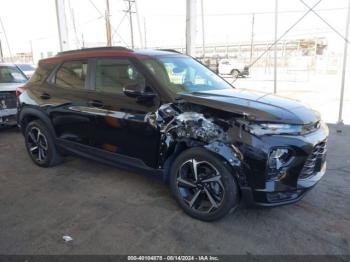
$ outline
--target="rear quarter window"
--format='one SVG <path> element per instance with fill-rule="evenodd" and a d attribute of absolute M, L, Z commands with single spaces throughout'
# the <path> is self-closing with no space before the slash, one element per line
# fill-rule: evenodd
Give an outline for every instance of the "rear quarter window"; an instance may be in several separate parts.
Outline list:
<path fill-rule="evenodd" d="M 39 63 L 39 65 L 32 77 L 30 78 L 29 83 L 34 84 L 36 84 L 41 83 L 47 79 L 49 75 L 56 66 L 56 64 L 47 64 Z"/>

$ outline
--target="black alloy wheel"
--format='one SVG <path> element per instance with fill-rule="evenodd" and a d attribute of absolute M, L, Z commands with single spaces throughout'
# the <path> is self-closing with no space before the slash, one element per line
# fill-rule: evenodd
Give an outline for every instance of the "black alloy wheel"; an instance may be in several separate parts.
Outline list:
<path fill-rule="evenodd" d="M 25 144 L 28 152 L 33 162 L 39 166 L 43 167 L 47 167 L 56 165 L 62 161 L 61 156 L 57 150 L 54 141 L 52 134 L 42 121 L 36 120 L 31 122 L 26 126 L 25 133 Z"/>
<path fill-rule="evenodd" d="M 34 126 L 29 130 L 28 134 L 28 138 L 27 140 L 29 151 L 32 157 L 33 158 L 39 163 L 44 163 L 46 160 L 48 156 L 48 146 L 47 139 L 43 133 L 42 133 L 38 127 Z"/>
<path fill-rule="evenodd" d="M 175 161 L 173 165 L 170 181 L 170 185 L 174 196 L 182 208 L 190 215 L 201 220 L 210 221 L 218 219 L 227 214 L 232 208 L 237 206 L 238 199 L 237 192 L 237 186 L 229 168 L 216 156 L 212 153 L 202 148 L 194 148 L 186 151 L 179 156 Z"/>
<path fill-rule="evenodd" d="M 209 213 L 217 208 L 221 205 L 225 192 L 221 179 L 221 175 L 213 165 L 206 161 L 198 161 L 195 159 L 190 159 L 183 163 L 179 169 L 177 180 L 177 186 L 180 194 L 189 207 L 201 212 Z"/>

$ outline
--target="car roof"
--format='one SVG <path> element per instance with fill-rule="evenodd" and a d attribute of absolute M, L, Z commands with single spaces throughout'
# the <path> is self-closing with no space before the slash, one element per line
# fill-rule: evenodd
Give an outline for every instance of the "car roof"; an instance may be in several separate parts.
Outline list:
<path fill-rule="evenodd" d="M 185 56 L 175 50 L 168 49 L 158 50 L 133 50 L 123 47 L 99 47 L 97 48 L 90 48 L 74 50 L 67 51 L 58 53 L 56 56 L 50 58 L 42 59 L 40 63 L 59 63 L 64 61 L 93 58 L 102 57 L 100 58 L 107 57 L 112 57 L 116 56 L 123 57 L 143 58 L 147 57 L 168 56 Z"/>

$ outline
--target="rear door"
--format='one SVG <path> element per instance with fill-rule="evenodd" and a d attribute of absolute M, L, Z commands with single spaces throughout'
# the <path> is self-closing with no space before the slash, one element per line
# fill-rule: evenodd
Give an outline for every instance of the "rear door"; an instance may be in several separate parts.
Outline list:
<path fill-rule="evenodd" d="M 126 96 L 122 89 L 132 85 L 145 86 L 148 91 L 155 91 L 145 75 L 141 73 L 131 59 L 115 57 L 117 58 L 101 58 L 94 61 L 93 79 L 95 104 L 91 104 L 91 110 L 95 110 L 96 119 L 93 146 L 98 149 L 111 153 L 134 165 L 140 165 L 145 164 L 148 166 L 155 167 L 157 163 L 159 148 L 160 133 L 154 121 L 155 116 L 159 103 L 159 95 L 151 100 L 143 101 L 139 99 Z"/>
<path fill-rule="evenodd" d="M 49 86 L 43 90 L 41 90 L 40 97 L 43 104 L 42 106 L 48 105 L 48 112 L 54 127 L 57 136 L 62 142 L 79 145 L 91 145 L 93 134 L 93 129 L 94 115 L 89 113 L 90 93 L 88 92 L 89 86 L 89 81 L 88 77 L 89 65 L 88 60 L 78 60 L 76 61 L 67 61 L 62 63 L 55 71 L 49 82 Z"/>

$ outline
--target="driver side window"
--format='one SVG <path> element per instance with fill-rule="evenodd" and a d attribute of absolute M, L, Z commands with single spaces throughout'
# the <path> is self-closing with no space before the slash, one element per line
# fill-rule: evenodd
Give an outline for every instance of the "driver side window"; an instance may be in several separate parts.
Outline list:
<path fill-rule="evenodd" d="M 99 92 L 115 94 L 123 94 L 123 88 L 130 86 L 145 87 L 145 79 L 137 70 L 131 63 L 128 59 L 120 58 L 114 58 L 112 59 L 101 59 L 97 60 L 96 71 L 96 91 Z"/>

